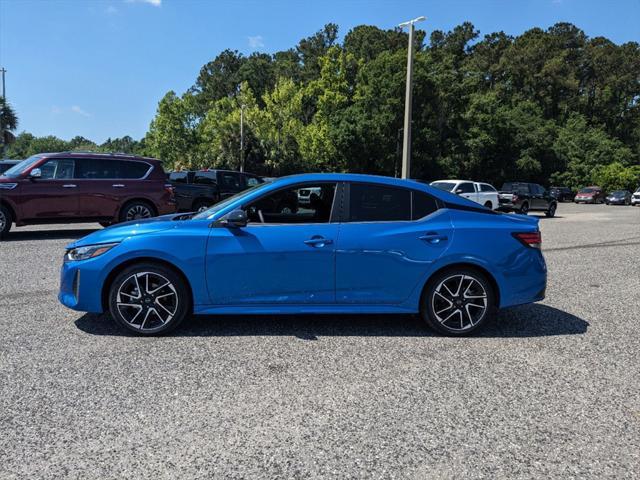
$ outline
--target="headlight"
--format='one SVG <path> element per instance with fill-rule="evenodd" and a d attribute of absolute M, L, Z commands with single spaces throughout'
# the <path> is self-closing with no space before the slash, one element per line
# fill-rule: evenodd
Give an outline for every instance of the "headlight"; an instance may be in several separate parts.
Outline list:
<path fill-rule="evenodd" d="M 68 250 L 66 254 L 65 259 L 69 261 L 73 261 L 84 260 L 102 255 L 118 244 L 119 243 L 110 243 L 106 244 L 102 244 L 92 245 L 81 247 L 75 248 Z"/>

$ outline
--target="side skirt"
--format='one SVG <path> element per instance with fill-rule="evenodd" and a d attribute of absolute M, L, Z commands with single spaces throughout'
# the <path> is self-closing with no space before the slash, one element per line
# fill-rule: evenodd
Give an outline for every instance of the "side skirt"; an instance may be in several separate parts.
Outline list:
<path fill-rule="evenodd" d="M 214 315 L 218 314 L 229 315 L 275 315 L 298 314 L 413 314 L 418 313 L 417 309 L 410 308 L 394 305 L 295 305 L 270 304 L 250 305 L 226 305 L 222 306 L 200 305 L 195 305 L 193 313 L 197 315 Z"/>

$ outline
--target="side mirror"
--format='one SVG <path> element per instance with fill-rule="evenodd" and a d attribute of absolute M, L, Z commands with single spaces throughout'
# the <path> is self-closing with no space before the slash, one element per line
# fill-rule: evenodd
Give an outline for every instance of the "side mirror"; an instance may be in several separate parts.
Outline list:
<path fill-rule="evenodd" d="M 246 212 L 242 210 L 234 210 L 228 214 L 221 220 L 220 225 L 231 228 L 237 228 L 246 227 L 248 221 Z"/>
<path fill-rule="evenodd" d="M 42 172 L 40 168 L 34 168 L 30 171 L 29 178 L 41 178 L 42 174 Z"/>

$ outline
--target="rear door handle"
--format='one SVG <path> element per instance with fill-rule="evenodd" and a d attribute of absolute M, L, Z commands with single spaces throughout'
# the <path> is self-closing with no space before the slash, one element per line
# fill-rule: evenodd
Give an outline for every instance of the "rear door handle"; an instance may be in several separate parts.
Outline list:
<path fill-rule="evenodd" d="M 64 188 L 75 188 L 78 186 L 75 184 L 65 184 L 61 186 Z"/>
<path fill-rule="evenodd" d="M 123 184 L 113 184 L 112 187 L 117 188 L 123 188 L 126 186 Z"/>
<path fill-rule="evenodd" d="M 310 239 L 304 241 L 305 244 L 314 247 L 322 247 L 326 245 L 329 245 L 333 243 L 333 240 L 329 239 L 319 236 L 315 236 Z"/>
<path fill-rule="evenodd" d="M 419 239 L 427 242 L 433 244 L 437 244 L 448 240 L 448 239 L 447 235 L 438 234 L 437 232 L 427 232 L 426 234 L 419 237 Z"/>

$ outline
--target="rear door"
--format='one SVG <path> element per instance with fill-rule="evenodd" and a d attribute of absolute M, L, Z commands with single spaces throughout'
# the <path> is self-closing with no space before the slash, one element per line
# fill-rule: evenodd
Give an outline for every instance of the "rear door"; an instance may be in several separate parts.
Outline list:
<path fill-rule="evenodd" d="M 60 158 L 48 160 L 39 167 L 42 174 L 40 178 L 29 179 L 21 184 L 21 194 L 23 201 L 21 205 L 23 219 L 40 219 L 44 220 L 77 217 L 79 205 L 77 184 L 74 179 L 74 159 Z"/>
<path fill-rule="evenodd" d="M 448 212 L 444 209 L 439 210 L 436 200 L 423 192 L 388 185 L 364 183 L 350 183 L 347 188 L 344 204 L 346 208 L 345 217 L 341 223 L 336 254 L 336 302 L 344 304 L 381 304 L 396 305 L 405 301 L 431 271 L 433 262 L 445 252 L 452 237 L 452 228 Z"/>
<path fill-rule="evenodd" d="M 81 216 L 93 218 L 111 218 L 116 216 L 120 207 L 126 198 L 141 193 L 140 180 L 147 175 L 151 167 L 148 163 L 121 159 L 89 158 L 80 158 L 76 160 L 77 164 L 75 177 L 79 189 L 80 207 Z"/>

